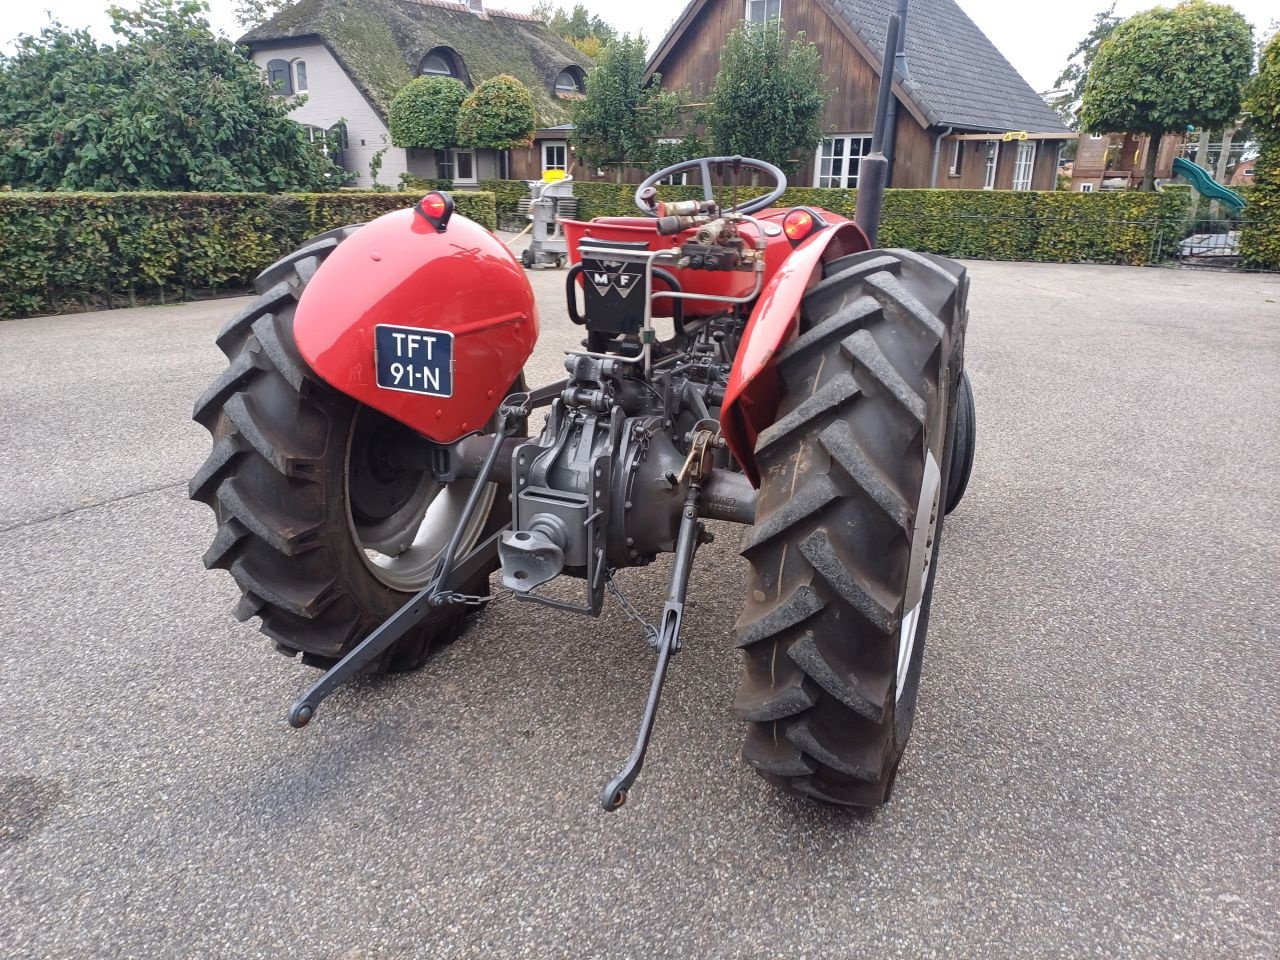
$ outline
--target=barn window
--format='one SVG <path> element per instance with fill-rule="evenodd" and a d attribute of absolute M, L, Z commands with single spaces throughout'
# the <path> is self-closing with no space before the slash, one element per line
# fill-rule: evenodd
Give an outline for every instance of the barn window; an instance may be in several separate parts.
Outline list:
<path fill-rule="evenodd" d="M 781 17 L 781 0 L 747 0 L 745 18 L 752 22 L 764 23 Z"/>
<path fill-rule="evenodd" d="M 419 74 L 425 76 L 434 76 L 451 77 L 465 82 L 460 60 L 454 52 L 448 48 L 440 47 L 431 51 L 422 59 L 419 70 Z"/>
<path fill-rule="evenodd" d="M 871 139 L 870 135 L 852 134 L 825 138 L 818 147 L 815 181 L 815 187 L 834 188 L 852 188 L 858 185 L 861 159 L 870 152 Z"/>
<path fill-rule="evenodd" d="M 951 158 L 949 169 L 949 175 L 953 177 L 957 177 L 961 175 L 964 142 L 958 139 L 953 141 Z"/>
<path fill-rule="evenodd" d="M 290 66 L 288 62 L 282 59 L 273 59 L 267 63 L 267 79 L 273 94 L 282 96 L 291 95 L 293 91 Z"/>
<path fill-rule="evenodd" d="M 565 68 L 557 77 L 555 85 L 555 91 L 558 96 L 571 96 L 585 93 L 585 85 L 580 72 L 576 72 L 571 68 Z"/>
<path fill-rule="evenodd" d="M 567 141 L 543 141 L 543 172 L 553 171 L 567 171 Z"/>
<path fill-rule="evenodd" d="M 295 91 L 300 92 L 308 90 L 306 62 L 300 59 L 293 62 L 293 69 L 295 84 Z"/>
<path fill-rule="evenodd" d="M 1029 191 L 1031 188 L 1036 150 L 1036 142 L 1029 140 L 1018 142 L 1015 162 L 1013 180 L 1013 190 Z"/>
<path fill-rule="evenodd" d="M 993 140 L 987 142 L 987 149 L 985 161 L 985 168 L 983 189 L 989 190 L 994 189 L 995 185 L 999 153 L 999 141 Z"/>

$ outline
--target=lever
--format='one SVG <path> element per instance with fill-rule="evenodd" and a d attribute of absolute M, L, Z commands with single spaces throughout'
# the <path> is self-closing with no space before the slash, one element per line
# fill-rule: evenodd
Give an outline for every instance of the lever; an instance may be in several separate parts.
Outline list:
<path fill-rule="evenodd" d="M 695 551 L 704 529 L 697 519 L 697 505 L 700 493 L 700 475 L 695 475 L 685 499 L 675 552 L 675 559 L 667 601 L 664 608 L 658 639 L 658 657 L 635 747 L 621 770 L 604 788 L 601 799 L 603 809 L 611 813 L 626 803 L 629 790 L 641 771 L 655 723 L 658 704 L 671 656 L 679 651 L 683 609 Z"/>

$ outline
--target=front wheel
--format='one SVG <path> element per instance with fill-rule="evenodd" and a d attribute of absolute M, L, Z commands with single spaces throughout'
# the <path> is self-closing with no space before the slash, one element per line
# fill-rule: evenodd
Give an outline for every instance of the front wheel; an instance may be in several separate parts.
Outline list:
<path fill-rule="evenodd" d="M 429 583 L 442 549 L 457 526 L 471 483 L 438 484 L 428 471 L 398 455 L 414 437 L 408 428 L 324 384 L 307 367 L 293 342 L 293 315 L 305 284 L 325 258 L 355 227 L 324 234 L 262 273 L 257 283 L 261 295 L 231 320 L 216 339 L 230 365 L 195 404 L 194 419 L 212 432 L 212 452 L 190 483 L 190 496 L 211 506 L 218 522 L 214 542 L 204 556 L 205 566 L 229 570 L 242 593 L 237 618 L 261 617 L 261 628 L 282 650 L 323 666 L 343 655 Z M 381 672 L 418 667 L 433 647 L 454 637 L 459 626 L 460 607 L 444 606 L 392 647 L 373 669 Z M 507 499 L 491 484 L 463 537 L 463 552 L 509 520 Z M 485 571 L 460 589 L 471 594 L 487 594 L 488 576 Z"/>
<path fill-rule="evenodd" d="M 887 801 L 912 728 L 940 539 L 945 478 L 949 476 L 955 407 L 951 385 L 960 368 L 967 284 L 964 269 L 950 260 L 899 250 L 875 250 L 836 260 L 804 300 L 799 336 L 778 355 L 780 394 L 777 421 L 759 435 L 756 450 L 761 476 L 756 525 L 744 534 L 742 549 L 750 565 L 747 601 L 736 630 L 745 663 L 735 710 L 749 725 L 742 756 L 765 778 L 788 791 L 843 805 L 874 806 Z"/>

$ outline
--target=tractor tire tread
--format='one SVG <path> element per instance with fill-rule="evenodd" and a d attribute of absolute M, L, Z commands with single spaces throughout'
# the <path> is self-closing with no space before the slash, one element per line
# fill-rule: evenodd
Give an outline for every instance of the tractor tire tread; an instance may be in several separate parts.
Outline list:
<path fill-rule="evenodd" d="M 918 495 L 923 483 L 926 440 L 934 443 L 947 422 L 945 379 L 960 361 L 954 350 L 964 337 L 964 268 L 939 259 L 898 250 L 874 250 L 834 260 L 803 301 L 799 332 L 778 356 L 779 415 L 756 441 L 761 480 L 756 525 L 744 532 L 739 548 L 750 564 L 747 604 L 734 627 L 744 666 L 734 712 L 748 723 L 742 757 L 766 779 L 787 791 L 842 805 L 875 806 L 888 800 L 905 740 L 898 728 L 897 656 Z M 915 693 L 902 711 L 908 734 Z"/>

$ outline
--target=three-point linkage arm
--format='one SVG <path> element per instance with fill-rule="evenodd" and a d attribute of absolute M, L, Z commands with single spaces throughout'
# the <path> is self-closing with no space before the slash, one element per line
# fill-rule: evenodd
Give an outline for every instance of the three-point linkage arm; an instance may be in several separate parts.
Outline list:
<path fill-rule="evenodd" d="M 490 537 L 461 559 L 457 555 L 463 534 L 468 527 L 501 454 L 506 439 L 514 434 L 529 415 L 530 399 L 528 393 L 510 395 L 500 407 L 501 425 L 494 437 L 485 460 L 474 483 L 453 536 L 443 552 L 432 580 L 407 603 L 331 668 L 293 703 L 287 718 L 293 727 L 304 727 L 312 718 L 320 703 L 338 688 L 361 672 L 436 608 L 449 603 L 465 603 L 469 600 L 452 589 L 455 583 L 464 583 L 496 556 L 498 536 Z"/>

